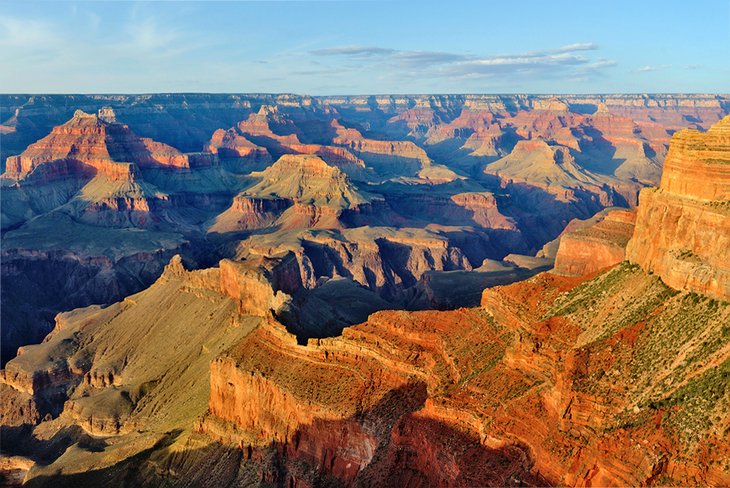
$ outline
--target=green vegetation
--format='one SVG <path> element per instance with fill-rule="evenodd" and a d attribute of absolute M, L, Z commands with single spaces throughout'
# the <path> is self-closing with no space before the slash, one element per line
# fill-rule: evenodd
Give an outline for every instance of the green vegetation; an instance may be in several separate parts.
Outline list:
<path fill-rule="evenodd" d="M 694 293 L 688 293 L 668 304 L 661 313 L 648 322 L 645 331 L 637 342 L 631 369 L 631 378 L 637 387 L 637 391 L 646 391 L 661 395 L 683 380 L 688 373 L 710 358 L 726 344 L 730 341 L 730 331 L 724 332 L 729 328 L 727 321 L 729 307 L 724 303 Z M 666 371 L 666 375 L 659 382 L 656 376 L 658 371 Z"/>
<path fill-rule="evenodd" d="M 573 389 L 609 401 L 621 397 L 627 399 L 626 410 L 611 423 L 607 430 L 626 429 L 646 425 L 648 412 L 656 408 L 666 409 L 669 423 L 689 444 L 709 434 L 719 418 L 725 418 L 729 413 L 718 409 L 730 406 L 730 364 L 727 360 L 719 368 L 711 363 L 723 357 L 721 352 L 730 342 L 730 304 L 695 293 L 681 293 L 664 285 L 659 278 L 647 275 L 637 266 L 625 262 L 568 292 L 558 299 L 546 317 L 565 315 L 584 330 L 577 342 L 581 367 L 575 371 Z M 634 411 L 630 405 L 649 407 Z M 692 256 L 689 251 L 680 255 L 685 258 Z"/>
<path fill-rule="evenodd" d="M 556 300 L 554 305 L 546 314 L 545 319 L 555 316 L 569 315 L 588 308 L 596 303 L 601 297 L 606 295 L 610 292 L 618 289 L 627 276 L 639 272 L 640 270 L 639 266 L 625 261 L 617 266 L 589 281 L 585 282 L 569 291 L 568 293 Z"/>
<path fill-rule="evenodd" d="M 689 382 L 678 389 L 670 396 L 662 400 L 649 402 L 647 406 L 651 409 L 665 409 L 669 410 L 666 421 L 687 441 L 693 442 L 698 440 L 711 429 L 714 422 L 728 415 L 728 405 L 730 405 L 730 359 L 726 359 L 721 365 L 710 369 L 698 377 L 692 378 Z"/>

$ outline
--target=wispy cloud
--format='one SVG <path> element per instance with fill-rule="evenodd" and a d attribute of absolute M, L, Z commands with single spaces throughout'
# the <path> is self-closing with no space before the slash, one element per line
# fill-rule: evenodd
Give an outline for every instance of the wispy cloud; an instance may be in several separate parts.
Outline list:
<path fill-rule="evenodd" d="M 468 53 L 433 51 L 401 50 L 376 46 L 341 46 L 309 51 L 316 56 L 333 56 L 339 58 L 348 58 L 356 63 L 360 68 L 376 64 L 386 75 L 389 71 L 394 76 L 410 77 L 415 76 L 444 77 L 454 77 L 464 79 L 476 79 L 493 77 L 499 75 L 506 76 L 563 74 L 573 76 L 589 77 L 615 65 L 616 61 L 602 58 L 593 59 L 584 52 L 599 50 L 595 43 L 574 43 L 560 47 L 518 53 L 491 55 L 479 55 Z"/>
<path fill-rule="evenodd" d="M 137 84 L 145 74 L 154 71 L 172 72 L 187 64 L 186 56 L 193 51 L 207 47 L 203 41 L 185 35 L 184 31 L 172 22 L 166 22 L 159 17 L 144 12 L 140 13 L 133 9 L 116 23 L 114 31 L 100 36 L 92 33 L 103 29 L 101 17 L 92 11 L 77 10 L 72 8 L 71 13 L 75 20 L 67 23 L 58 22 L 52 19 L 36 20 L 28 17 L 0 15 L 0 65 L 22 67 L 25 77 L 33 79 L 54 79 L 55 83 L 74 86 L 91 91 L 93 87 L 113 83 L 122 86 L 132 80 Z M 84 30 L 75 31 L 78 25 L 84 25 Z"/>
<path fill-rule="evenodd" d="M 658 71 L 670 68 L 673 66 L 670 64 L 664 64 L 662 65 L 646 65 L 635 70 L 636 72 L 641 73 L 646 73 Z"/>
<path fill-rule="evenodd" d="M 318 49 L 310 51 L 310 53 L 319 56 L 353 56 L 355 57 L 389 55 L 395 53 L 397 50 L 386 48 L 367 46 L 342 46 L 337 47 Z"/>
<path fill-rule="evenodd" d="M 680 65 L 668 64 L 662 64 L 660 65 L 646 65 L 634 70 L 634 72 L 641 74 L 667 70 L 680 71 L 678 70 L 694 71 L 704 69 L 706 65 L 698 64 L 684 64 Z"/>
<path fill-rule="evenodd" d="M 51 43 L 58 42 L 59 38 L 55 33 L 52 25 L 46 22 L 30 19 L 24 19 L 6 16 L 0 16 L 0 47 L 5 48 L 15 48 L 32 49 L 40 47 L 46 47 Z"/>

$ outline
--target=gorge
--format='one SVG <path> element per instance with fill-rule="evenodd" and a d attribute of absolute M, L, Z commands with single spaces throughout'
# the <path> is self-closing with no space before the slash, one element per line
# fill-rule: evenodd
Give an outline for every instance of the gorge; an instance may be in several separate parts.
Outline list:
<path fill-rule="evenodd" d="M 30 486 L 432 486 L 541 486 L 730 485 L 730 97 L 717 95 L 476 95 L 337 97 L 163 94 L 131 96 L 0 96 L 2 119 L 2 271 L 1 474 Z"/>

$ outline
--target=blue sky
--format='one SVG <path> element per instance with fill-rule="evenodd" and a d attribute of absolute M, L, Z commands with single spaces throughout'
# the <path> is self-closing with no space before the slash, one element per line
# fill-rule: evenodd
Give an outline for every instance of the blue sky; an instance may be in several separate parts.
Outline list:
<path fill-rule="evenodd" d="M 0 11 L 0 93 L 278 92 L 318 95 L 397 93 L 499 93 L 730 92 L 730 0 L 596 1 L 400 1 L 116 2 L 4 2 Z"/>

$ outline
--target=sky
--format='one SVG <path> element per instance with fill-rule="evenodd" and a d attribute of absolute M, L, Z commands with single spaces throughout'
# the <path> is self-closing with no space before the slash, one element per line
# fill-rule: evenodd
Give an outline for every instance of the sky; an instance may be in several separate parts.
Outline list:
<path fill-rule="evenodd" d="M 231 1 L 85 2 L 5 0 L 0 9 L 0 93 L 129 93 L 184 92 L 291 93 L 315 95 L 449 93 L 730 93 L 730 0 L 494 1 Z"/>

